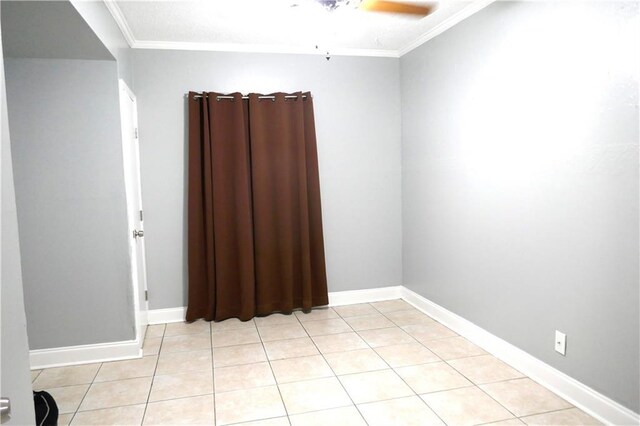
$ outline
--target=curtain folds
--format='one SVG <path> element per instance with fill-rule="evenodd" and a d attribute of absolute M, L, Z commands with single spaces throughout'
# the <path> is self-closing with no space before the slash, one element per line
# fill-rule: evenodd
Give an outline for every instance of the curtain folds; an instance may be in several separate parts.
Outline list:
<path fill-rule="evenodd" d="M 293 93 L 297 98 L 286 98 L 284 93 L 273 94 L 273 99 L 261 99 L 260 95 L 252 94 L 245 100 L 240 93 L 229 94 L 233 99 L 218 99 L 219 93 L 198 94 L 189 92 L 188 260 L 189 284 L 187 319 L 221 320 L 234 317 L 244 320 L 277 311 L 284 312 L 328 304 L 321 212 L 316 140 L 311 93 Z"/>

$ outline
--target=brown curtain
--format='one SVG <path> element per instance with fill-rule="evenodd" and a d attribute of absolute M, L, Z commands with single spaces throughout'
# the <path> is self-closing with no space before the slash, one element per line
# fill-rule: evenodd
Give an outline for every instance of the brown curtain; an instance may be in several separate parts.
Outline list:
<path fill-rule="evenodd" d="M 240 93 L 229 95 L 189 92 L 189 155 L 188 244 L 189 292 L 187 315 L 188 322 L 196 319 L 219 320 L 235 317 L 243 320 L 277 311 L 289 312 L 297 308 L 307 309 L 328 303 L 323 240 L 316 141 L 311 93 L 295 93 L 295 98 L 288 98 L 282 93 L 273 94 L 270 100 L 253 93 L 245 100 Z"/>

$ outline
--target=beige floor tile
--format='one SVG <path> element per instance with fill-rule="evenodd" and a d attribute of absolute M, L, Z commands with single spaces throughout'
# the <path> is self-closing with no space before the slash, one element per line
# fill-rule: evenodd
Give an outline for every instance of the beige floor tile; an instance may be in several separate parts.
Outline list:
<path fill-rule="evenodd" d="M 432 325 L 438 323 L 430 317 L 416 309 L 411 309 L 409 310 L 396 311 L 385 313 L 385 316 L 393 322 L 398 326 L 419 325 L 417 324 L 426 325 Z"/>
<path fill-rule="evenodd" d="M 143 424 L 148 425 L 185 425 L 189 424 L 210 425 L 214 425 L 214 399 L 213 395 L 205 395 L 195 397 L 170 400 L 158 402 L 148 403 Z"/>
<path fill-rule="evenodd" d="M 35 380 L 42 371 L 43 370 L 31 370 L 31 382 L 34 382 Z"/>
<path fill-rule="evenodd" d="M 241 329 L 255 329 L 255 324 L 253 320 L 243 321 L 236 318 L 231 318 L 226 320 L 218 322 L 211 322 L 210 324 L 212 333 L 216 333 L 221 331 L 225 331 Z"/>
<path fill-rule="evenodd" d="M 294 323 L 264 326 L 258 328 L 260 336 L 263 342 L 292 339 L 298 338 L 307 337 L 307 333 L 299 322 Z"/>
<path fill-rule="evenodd" d="M 67 414 L 59 414 L 58 419 L 57 426 L 67 426 L 71 423 L 73 416 L 74 418 L 74 413 L 69 413 Z"/>
<path fill-rule="evenodd" d="M 89 389 L 79 409 L 81 411 L 93 410 L 112 407 L 137 404 L 146 403 L 152 380 L 151 376 L 143 378 L 139 378 L 108 382 L 98 383 L 93 383 Z"/>
<path fill-rule="evenodd" d="M 348 351 L 367 348 L 366 342 L 359 337 L 354 331 L 350 333 L 346 333 L 320 336 L 315 336 L 312 338 L 320 351 L 324 354 L 336 352 Z"/>
<path fill-rule="evenodd" d="M 211 330 L 209 322 L 202 320 L 198 320 L 191 323 L 183 322 L 179 322 L 166 324 L 166 328 L 164 333 L 164 337 L 193 334 L 205 333 L 209 333 Z"/>
<path fill-rule="evenodd" d="M 357 333 L 373 348 L 415 342 L 415 340 L 401 329 L 397 327 L 391 328 L 364 330 Z"/>
<path fill-rule="evenodd" d="M 95 377 L 101 364 L 100 363 L 89 364 L 73 366 L 51 368 L 45 369 L 40 373 L 33 383 L 33 390 L 42 390 L 55 387 L 84 384 L 90 384 Z"/>
<path fill-rule="evenodd" d="M 286 340 L 267 342 L 263 343 L 269 360 L 275 360 L 313 355 L 320 354 L 314 343 L 310 338 L 306 337 L 303 338 Z"/>
<path fill-rule="evenodd" d="M 159 353 L 162 341 L 162 338 L 156 338 L 146 337 L 143 343 L 143 356 L 157 355 Z"/>
<path fill-rule="evenodd" d="M 335 307 L 333 308 L 342 318 L 368 315 L 372 315 L 378 313 L 369 303 L 364 303 L 360 304 L 348 305 Z"/>
<path fill-rule="evenodd" d="M 287 315 L 278 313 L 274 313 L 263 317 L 258 317 L 254 318 L 254 322 L 255 322 L 258 328 L 265 326 L 277 325 L 288 324 L 298 324 L 299 322 L 297 318 L 294 314 Z"/>
<path fill-rule="evenodd" d="M 389 369 L 378 371 L 354 374 L 338 377 L 355 403 L 358 404 L 408 396 L 413 395 L 413 392 L 396 373 Z"/>
<path fill-rule="evenodd" d="M 387 369 L 388 365 L 384 361 L 376 352 L 371 349 L 363 349 L 346 352 L 329 353 L 324 356 L 336 375 L 341 375 L 365 372 L 379 370 Z"/>
<path fill-rule="evenodd" d="M 402 329 L 419 341 L 422 342 L 435 339 L 458 336 L 457 334 L 448 328 L 438 323 L 434 323 L 432 324 L 423 325 L 419 324 L 406 326 L 402 327 Z"/>
<path fill-rule="evenodd" d="M 418 394 L 434 392 L 474 385 L 472 383 L 445 362 L 435 362 L 426 364 L 397 368 L 396 373 Z"/>
<path fill-rule="evenodd" d="M 102 364 L 94 380 L 96 382 L 101 382 L 128 379 L 132 378 L 153 376 L 155 369 L 158 357 L 154 355 L 131 360 L 108 362 Z"/>
<path fill-rule="evenodd" d="M 211 371 L 195 371 L 197 372 L 180 373 L 161 375 L 156 375 L 153 379 L 153 383 L 149 397 L 150 402 L 179 398 L 203 395 L 213 393 L 213 376 Z"/>
<path fill-rule="evenodd" d="M 321 354 L 311 356 L 272 361 L 271 366 L 275 375 L 276 379 L 278 383 L 286 383 L 333 376 L 333 372 Z"/>
<path fill-rule="evenodd" d="M 471 357 L 452 360 L 448 362 L 454 368 L 470 380 L 476 384 L 483 384 L 523 377 L 524 375 L 491 355 L 480 355 L 482 356 Z"/>
<path fill-rule="evenodd" d="M 510 419 L 488 423 L 483 424 L 483 426 L 521 426 L 525 424 L 517 418 L 512 418 Z"/>
<path fill-rule="evenodd" d="M 253 328 L 246 328 L 215 332 L 211 334 L 214 348 L 239 345 L 243 344 L 258 343 L 261 341 L 257 330 L 254 326 Z"/>
<path fill-rule="evenodd" d="M 375 349 L 378 354 L 393 368 L 422 364 L 440 361 L 440 358 L 418 342 L 380 347 Z"/>
<path fill-rule="evenodd" d="M 552 411 L 571 407 L 571 405 L 545 388 L 528 378 L 518 379 L 484 385 L 479 386 L 501 404 L 511 411 L 515 416 L 520 417 Z"/>
<path fill-rule="evenodd" d="M 476 387 L 467 387 L 464 388 L 421 395 L 422 398 L 427 404 L 446 424 L 459 426 L 474 425 L 513 418 L 512 414 L 486 394 Z"/>
<path fill-rule="evenodd" d="M 85 396 L 90 385 L 86 384 L 82 385 L 77 385 L 54 388 L 48 388 L 47 390 L 54 398 L 58 407 L 60 414 L 74 413 L 77 409 Z"/>
<path fill-rule="evenodd" d="M 79 412 L 73 417 L 72 426 L 81 425 L 94 425 L 98 426 L 109 425 L 141 425 L 145 410 L 145 404 L 133 405 L 91 411 Z"/>
<path fill-rule="evenodd" d="M 164 337 L 162 344 L 161 353 L 167 353 L 184 352 L 211 349 L 211 336 L 207 333 L 199 333 L 201 334 L 183 335 Z"/>
<path fill-rule="evenodd" d="M 334 334 L 349 332 L 353 331 L 351 327 L 342 319 L 330 319 L 328 320 L 322 320 L 305 322 L 303 325 L 309 335 L 312 336 Z"/>
<path fill-rule="evenodd" d="M 266 419 L 287 415 L 277 386 L 264 387 L 216 394 L 216 425 L 222 425 Z"/>
<path fill-rule="evenodd" d="M 366 423 L 354 405 L 349 406 L 325 410 L 295 415 L 290 417 L 292 426 L 324 426 L 328 425 L 335 426 L 366 426 Z"/>
<path fill-rule="evenodd" d="M 268 362 L 216 368 L 214 374 L 215 392 L 217 393 L 254 388 L 272 385 L 276 384 L 271 368 Z"/>
<path fill-rule="evenodd" d="M 159 356 L 156 372 L 155 374 L 160 375 L 185 372 L 193 371 L 210 370 L 212 369 L 212 357 L 211 350 L 203 350 L 199 351 L 182 352 L 168 353 L 163 353 Z"/>
<path fill-rule="evenodd" d="M 339 407 L 344 406 L 353 405 L 348 395 L 335 377 L 326 378 L 283 384 L 279 386 L 287 411 L 290 415 Z"/>
<path fill-rule="evenodd" d="M 254 344 L 250 344 L 216 348 L 213 353 L 214 367 L 221 367 L 226 366 L 246 364 L 266 361 L 267 359 L 262 343 L 256 343 Z"/>
<path fill-rule="evenodd" d="M 470 342 L 465 338 L 457 336 L 458 337 L 453 337 L 434 340 L 429 340 L 422 342 L 424 345 L 441 358 L 445 360 L 449 360 L 486 354 L 486 352 L 476 345 Z"/>
<path fill-rule="evenodd" d="M 374 308 L 380 312 L 385 313 L 404 310 L 415 309 L 413 306 L 401 299 L 397 299 L 393 300 L 384 301 L 376 302 L 372 302 L 371 304 Z"/>
<path fill-rule="evenodd" d="M 408 397 L 364 404 L 357 406 L 367 422 L 369 426 L 410 426 L 445 425 L 430 408 L 417 395 Z"/>
<path fill-rule="evenodd" d="M 235 424 L 238 426 L 288 426 L 290 425 L 289 421 L 287 417 L 279 417 L 275 418 L 260 420 L 253 422 L 246 422 Z"/>
<path fill-rule="evenodd" d="M 369 330 L 373 329 L 394 327 L 396 325 L 380 313 L 375 314 L 353 317 L 348 317 L 344 319 L 349 325 L 352 329 L 356 331 Z"/>
<path fill-rule="evenodd" d="M 558 425 L 601 425 L 602 423 L 577 408 L 573 408 L 525 417 L 521 419 L 526 425 L 551 425 L 549 426 Z"/>
<path fill-rule="evenodd" d="M 165 328 L 166 324 L 158 324 L 154 325 L 148 325 L 146 331 L 145 335 L 145 339 L 148 338 L 162 338 L 164 335 Z"/>
<path fill-rule="evenodd" d="M 331 308 L 316 308 L 307 313 L 301 311 L 297 311 L 294 313 L 300 322 L 304 323 L 308 321 L 323 320 L 337 318 L 339 318 L 338 314 Z"/>

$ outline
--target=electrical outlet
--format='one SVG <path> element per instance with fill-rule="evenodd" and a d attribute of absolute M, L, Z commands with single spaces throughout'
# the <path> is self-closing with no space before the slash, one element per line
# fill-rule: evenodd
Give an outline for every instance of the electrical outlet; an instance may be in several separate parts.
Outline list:
<path fill-rule="evenodd" d="M 565 356 L 566 352 L 566 334 L 556 330 L 555 335 L 555 350 L 562 355 Z"/>

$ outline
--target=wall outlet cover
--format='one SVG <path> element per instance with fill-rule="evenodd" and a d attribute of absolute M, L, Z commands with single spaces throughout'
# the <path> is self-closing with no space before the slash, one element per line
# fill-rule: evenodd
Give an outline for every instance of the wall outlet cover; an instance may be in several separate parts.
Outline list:
<path fill-rule="evenodd" d="M 566 334 L 556 330 L 555 335 L 555 350 L 559 353 L 564 356 L 566 355 Z"/>

